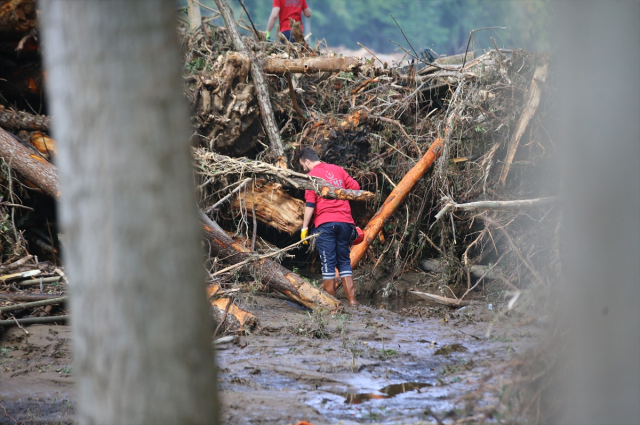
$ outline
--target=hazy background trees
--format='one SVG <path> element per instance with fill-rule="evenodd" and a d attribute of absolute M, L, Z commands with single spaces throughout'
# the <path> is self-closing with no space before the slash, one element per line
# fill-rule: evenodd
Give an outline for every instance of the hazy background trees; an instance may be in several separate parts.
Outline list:
<path fill-rule="evenodd" d="M 313 14 L 311 19 L 302 18 L 306 31 L 310 30 L 312 34 L 310 41 L 325 39 L 329 47 L 345 46 L 350 49 L 359 49 L 358 42 L 381 53 L 390 53 L 399 48 L 386 39 L 391 39 L 408 47 L 400 31 L 389 15 L 393 14 L 415 49 L 424 49 L 433 45 L 433 50 L 440 54 L 463 53 L 471 30 L 491 26 L 504 26 L 507 30 L 496 30 L 476 33 L 476 48 L 485 48 L 492 46 L 490 37 L 494 37 L 500 47 L 522 47 L 532 50 L 547 50 L 552 47 L 548 36 L 551 14 L 551 0 L 545 0 L 379 0 L 307 0 Z M 272 7 L 271 0 L 244 0 L 245 5 L 259 29 L 264 30 Z M 240 18 L 241 8 L 237 0 L 230 0 L 235 16 Z M 214 0 L 201 0 L 202 4 L 215 8 Z M 205 16 L 211 13 L 203 8 L 202 12 Z M 213 23 L 223 25 L 222 20 L 218 19 Z"/>

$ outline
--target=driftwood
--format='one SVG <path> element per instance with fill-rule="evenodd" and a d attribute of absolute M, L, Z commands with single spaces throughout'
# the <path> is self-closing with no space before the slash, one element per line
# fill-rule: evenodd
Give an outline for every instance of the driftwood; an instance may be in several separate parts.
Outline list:
<path fill-rule="evenodd" d="M 243 54 L 248 57 L 251 64 L 250 69 L 253 82 L 257 93 L 257 97 L 265 129 L 270 141 L 272 150 L 276 157 L 276 164 L 282 168 L 286 168 L 286 157 L 284 148 L 271 106 L 271 102 L 268 87 L 263 73 L 262 66 L 253 53 L 244 43 L 238 31 L 233 13 L 226 0 L 215 0 L 218 9 L 222 16 L 236 51 Z"/>
<path fill-rule="evenodd" d="M 3 273 L 15 269 L 24 265 L 33 259 L 33 255 L 28 255 L 14 262 L 4 265 L 5 266 L 0 266 L 0 273 Z"/>
<path fill-rule="evenodd" d="M 16 322 L 21 325 L 43 324 L 46 323 L 58 323 L 63 324 L 67 322 L 70 316 L 65 315 L 63 316 L 51 316 L 43 317 L 25 318 L 9 320 L 0 320 L 0 327 L 5 327 L 16 326 Z"/>
<path fill-rule="evenodd" d="M 450 127 L 447 127 L 444 137 L 439 137 L 432 143 L 427 152 L 405 176 L 397 185 L 389 195 L 382 206 L 369 222 L 363 230 L 364 234 L 364 238 L 363 242 L 353 247 L 350 256 L 352 268 L 355 268 L 366 252 L 386 222 L 413 188 L 418 181 L 427 171 L 440 154 L 443 145 L 449 133 Z"/>
<path fill-rule="evenodd" d="M 481 201 L 462 204 L 458 204 L 449 199 L 446 205 L 436 214 L 434 224 L 443 217 L 446 213 L 458 210 L 466 211 L 489 210 L 506 210 L 544 206 L 557 203 L 561 198 L 557 196 L 553 196 L 551 197 L 536 198 L 524 200 L 502 201 Z"/>
<path fill-rule="evenodd" d="M 329 184 L 323 179 L 292 171 L 288 169 L 282 169 L 261 161 L 249 160 L 245 158 L 232 158 L 199 148 L 194 150 L 194 154 L 201 167 L 200 173 L 205 176 L 214 177 L 220 174 L 231 173 L 265 178 L 276 181 L 283 186 L 296 189 L 314 190 L 321 198 L 360 201 L 369 201 L 375 199 L 375 193 L 361 190 L 340 189 Z"/>
<path fill-rule="evenodd" d="M 37 153 L 20 143 L 6 131 L 0 128 L 0 156 L 8 164 L 22 177 L 30 181 L 49 195 L 55 198 L 59 197 L 60 193 L 58 187 L 58 173 L 56 167 L 44 159 Z"/>
<path fill-rule="evenodd" d="M 529 91 L 528 97 L 524 105 L 524 109 L 517 124 L 512 137 L 507 147 L 507 153 L 504 160 L 504 163 L 499 180 L 500 185 L 504 186 L 513 160 L 519 145 L 520 140 L 526 129 L 530 121 L 535 114 L 539 104 L 542 91 L 541 87 L 544 83 L 549 71 L 549 61 L 545 61 L 535 69 Z"/>
<path fill-rule="evenodd" d="M 245 207 L 247 214 L 251 217 L 255 216 L 261 222 L 280 231 L 291 235 L 302 227 L 304 215 L 304 201 L 292 197 L 288 194 L 276 183 L 269 182 L 262 186 L 254 185 L 242 192 L 234 199 L 232 207 L 235 212 L 240 213 Z"/>
<path fill-rule="evenodd" d="M 460 299 L 454 299 L 417 291 L 409 291 L 409 293 L 413 294 L 425 299 L 433 302 L 451 307 L 460 307 L 470 305 L 474 302 Z"/>
<path fill-rule="evenodd" d="M 257 318 L 252 314 L 240 308 L 229 298 L 223 297 L 219 298 L 215 298 L 216 294 L 221 292 L 219 285 L 212 284 L 207 286 L 206 290 L 212 312 L 217 323 L 222 325 L 225 330 L 243 331 L 245 327 L 252 328 L 258 324 Z"/>
<path fill-rule="evenodd" d="M 253 268 L 257 271 L 256 275 L 260 277 L 261 283 L 285 295 L 295 301 L 309 308 L 320 308 L 330 311 L 337 311 L 342 309 L 342 304 L 336 299 L 314 287 L 310 284 L 278 263 L 269 259 L 261 259 L 253 263 Z M 258 254 L 233 241 L 217 224 L 201 213 L 201 219 L 203 226 L 205 239 L 209 242 L 212 254 L 224 259 L 230 263 L 235 264 Z"/>
<path fill-rule="evenodd" d="M 50 125 L 50 117 L 35 115 L 20 111 L 14 111 L 5 109 L 0 111 L 0 127 L 12 130 L 45 131 L 49 131 Z"/>
<path fill-rule="evenodd" d="M 0 307 L 0 313 L 5 313 L 13 311 L 17 311 L 29 308 L 32 308 L 49 305 L 60 304 L 66 302 L 69 298 L 65 296 L 66 297 L 62 297 L 45 300 L 38 301 L 10 306 Z"/>

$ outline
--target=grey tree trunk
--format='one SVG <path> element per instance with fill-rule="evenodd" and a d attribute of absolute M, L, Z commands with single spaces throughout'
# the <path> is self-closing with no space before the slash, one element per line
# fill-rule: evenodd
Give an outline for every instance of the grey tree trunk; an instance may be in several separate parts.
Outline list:
<path fill-rule="evenodd" d="M 570 331 L 563 338 L 568 347 L 559 347 L 558 352 L 564 359 L 562 380 L 554 400 L 561 400 L 564 410 L 553 422 L 563 424 L 637 424 L 640 420 L 640 210 L 640 97 L 640 53 L 637 46 L 640 35 L 640 1 L 582 1 L 578 2 L 557 2 L 557 22 L 555 26 L 558 54 L 557 80 L 558 94 L 557 122 L 561 132 L 558 138 L 563 160 L 564 216 L 564 255 L 561 262 L 567 284 L 560 293 L 560 323 Z M 591 52 L 605 52 L 608 58 L 617 58 L 615 67 L 597 67 L 585 72 L 577 71 L 576 64 L 583 62 L 586 47 Z"/>
<path fill-rule="evenodd" d="M 67 240 L 64 258 L 72 283 L 70 305 L 78 400 L 78 421 L 83 424 L 208 424 L 217 423 L 216 381 L 211 343 L 212 330 L 203 281 L 199 230 L 191 171 L 188 140 L 188 112 L 182 96 L 179 54 L 175 31 L 174 1 L 167 0 L 105 1 L 42 1 L 42 21 L 54 134 L 60 145 L 59 164 L 62 196 L 59 208 L 62 228 Z"/>

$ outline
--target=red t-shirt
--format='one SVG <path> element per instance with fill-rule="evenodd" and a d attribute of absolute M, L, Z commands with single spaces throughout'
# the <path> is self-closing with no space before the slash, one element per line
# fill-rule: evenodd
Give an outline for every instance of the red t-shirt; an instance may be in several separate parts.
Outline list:
<path fill-rule="evenodd" d="M 315 206 L 314 217 L 314 226 L 317 227 L 323 223 L 334 222 L 354 223 L 351 213 L 349 202 L 344 200 L 334 200 L 321 198 L 312 190 L 305 190 L 305 200 L 307 206 Z M 345 170 L 338 166 L 324 163 L 320 163 L 313 168 L 308 175 L 322 178 L 335 187 L 356 190 L 360 189 L 359 185 Z"/>
<path fill-rule="evenodd" d="M 302 11 L 308 8 L 305 0 L 273 0 L 273 7 L 277 7 L 280 8 L 279 16 L 280 32 L 291 30 L 289 19 L 291 17 L 294 21 L 301 22 L 301 18 Z M 301 23 L 301 28 L 303 28 Z"/>

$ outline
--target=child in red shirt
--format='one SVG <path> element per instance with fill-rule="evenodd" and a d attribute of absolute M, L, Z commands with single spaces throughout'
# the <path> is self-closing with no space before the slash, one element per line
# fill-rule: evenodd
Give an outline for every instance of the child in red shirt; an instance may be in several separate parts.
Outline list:
<path fill-rule="evenodd" d="M 291 17 L 294 21 L 301 22 L 301 14 L 308 18 L 311 18 L 311 12 L 307 5 L 305 0 L 273 0 L 273 9 L 267 25 L 267 39 L 269 39 L 269 34 L 275 23 L 277 18 L 279 17 L 280 31 L 288 40 L 292 42 L 294 41 L 291 33 L 291 27 L 289 19 Z"/>
<path fill-rule="evenodd" d="M 348 201 L 326 199 L 319 197 L 314 190 L 305 190 L 305 209 L 303 227 L 301 234 L 302 240 L 307 236 L 310 223 L 313 217 L 314 227 L 313 233 L 319 235 L 316 242 L 321 261 L 324 288 L 330 295 L 335 296 L 335 268 L 337 268 L 349 302 L 352 306 L 357 304 L 350 262 L 350 247 L 352 240 L 352 234 L 355 227 Z M 361 189 L 359 184 L 347 174 L 345 170 L 338 166 L 321 162 L 316 152 L 311 147 L 306 147 L 301 150 L 298 158 L 302 167 L 309 175 L 322 178 L 334 187 L 357 190 Z"/>

